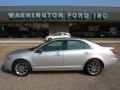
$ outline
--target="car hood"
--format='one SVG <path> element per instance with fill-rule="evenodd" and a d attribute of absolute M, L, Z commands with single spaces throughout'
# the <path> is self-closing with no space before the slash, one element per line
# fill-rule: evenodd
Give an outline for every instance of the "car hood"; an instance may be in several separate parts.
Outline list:
<path fill-rule="evenodd" d="M 7 54 L 10 55 L 17 54 L 30 52 L 31 50 L 31 48 L 27 48 L 29 49 L 24 49 L 13 51 Z"/>

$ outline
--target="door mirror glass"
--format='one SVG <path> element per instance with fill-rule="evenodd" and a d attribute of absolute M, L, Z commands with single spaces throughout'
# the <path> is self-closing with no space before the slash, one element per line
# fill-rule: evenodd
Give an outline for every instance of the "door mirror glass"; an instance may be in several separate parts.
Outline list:
<path fill-rule="evenodd" d="M 34 52 L 37 53 L 42 53 L 42 49 L 38 49 Z"/>

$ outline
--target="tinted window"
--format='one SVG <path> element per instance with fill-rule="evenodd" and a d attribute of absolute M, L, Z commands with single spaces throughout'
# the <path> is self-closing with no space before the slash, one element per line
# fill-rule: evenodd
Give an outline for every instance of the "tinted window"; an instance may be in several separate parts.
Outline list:
<path fill-rule="evenodd" d="M 62 34 L 60 33 L 56 33 L 55 36 L 60 36 Z"/>
<path fill-rule="evenodd" d="M 90 49 L 90 46 L 87 44 L 81 41 L 73 40 L 69 41 L 67 41 L 67 50 L 82 49 Z"/>
<path fill-rule="evenodd" d="M 53 42 L 48 44 L 42 47 L 42 50 L 45 51 L 53 51 L 62 50 L 62 41 L 55 41 Z"/>
<path fill-rule="evenodd" d="M 69 35 L 66 33 L 64 33 L 64 35 Z"/>

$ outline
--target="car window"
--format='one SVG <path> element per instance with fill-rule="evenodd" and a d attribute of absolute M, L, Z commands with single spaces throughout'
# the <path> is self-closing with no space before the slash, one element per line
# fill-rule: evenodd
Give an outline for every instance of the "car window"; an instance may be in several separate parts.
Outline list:
<path fill-rule="evenodd" d="M 69 35 L 66 33 L 64 33 L 64 35 Z"/>
<path fill-rule="evenodd" d="M 67 44 L 66 49 L 68 50 L 81 49 L 90 49 L 90 46 L 84 42 L 76 40 L 70 40 L 72 41 L 67 41 Z"/>
<path fill-rule="evenodd" d="M 53 51 L 62 50 L 62 41 L 55 41 L 53 42 L 48 44 L 42 47 L 42 51 L 46 51 L 44 52 L 49 51 Z"/>
<path fill-rule="evenodd" d="M 53 36 L 60 36 L 61 34 L 62 33 L 57 33 Z"/>

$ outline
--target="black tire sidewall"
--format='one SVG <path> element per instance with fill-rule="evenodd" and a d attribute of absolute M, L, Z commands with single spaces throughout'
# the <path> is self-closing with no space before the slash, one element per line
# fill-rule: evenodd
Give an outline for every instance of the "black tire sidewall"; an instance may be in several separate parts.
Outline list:
<path fill-rule="evenodd" d="M 53 38 L 48 38 L 48 41 L 51 41 L 52 39 Z"/>

